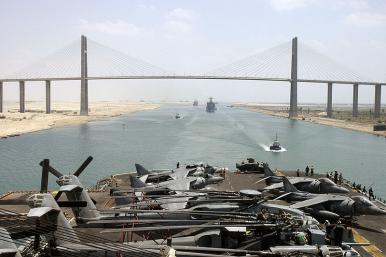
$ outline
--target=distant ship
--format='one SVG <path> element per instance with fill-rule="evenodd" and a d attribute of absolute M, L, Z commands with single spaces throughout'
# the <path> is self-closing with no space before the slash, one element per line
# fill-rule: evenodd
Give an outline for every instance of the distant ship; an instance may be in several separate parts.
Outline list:
<path fill-rule="evenodd" d="M 193 105 L 194 106 L 198 106 L 198 100 L 194 100 Z"/>
<path fill-rule="evenodd" d="M 180 114 L 177 113 L 175 117 L 176 119 L 180 119 L 181 118 Z"/>
<path fill-rule="evenodd" d="M 276 133 L 276 137 L 273 143 L 271 143 L 273 144 L 269 146 L 270 150 L 276 150 L 274 151 L 282 150 L 282 148 L 278 140 L 277 134 Z"/>
<path fill-rule="evenodd" d="M 213 102 L 213 97 L 211 97 L 209 98 L 209 102 L 207 102 L 206 108 L 206 112 L 213 113 L 217 110 L 216 105 L 216 104 L 217 103 Z"/>

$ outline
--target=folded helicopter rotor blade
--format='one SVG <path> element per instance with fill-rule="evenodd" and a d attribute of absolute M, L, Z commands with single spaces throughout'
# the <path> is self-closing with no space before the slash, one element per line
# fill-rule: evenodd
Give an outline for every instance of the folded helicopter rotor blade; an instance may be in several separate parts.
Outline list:
<path fill-rule="evenodd" d="M 64 191 L 58 191 L 54 198 L 56 202 L 57 201 L 58 201 L 63 192 Z"/>
<path fill-rule="evenodd" d="M 73 175 L 78 177 L 84 170 L 89 164 L 93 159 L 92 155 L 91 157 L 90 155 L 82 164 L 74 173 Z"/>
<path fill-rule="evenodd" d="M 62 173 L 55 169 L 51 166 L 49 166 L 49 172 L 51 173 L 58 178 L 62 177 L 63 175 Z M 43 160 L 41 163 L 40 161 L 40 165 L 43 166 Z"/>
<path fill-rule="evenodd" d="M 48 185 L 49 167 L 49 159 L 44 159 L 42 163 L 42 171 L 41 184 L 40 193 L 47 193 L 48 189 Z"/>

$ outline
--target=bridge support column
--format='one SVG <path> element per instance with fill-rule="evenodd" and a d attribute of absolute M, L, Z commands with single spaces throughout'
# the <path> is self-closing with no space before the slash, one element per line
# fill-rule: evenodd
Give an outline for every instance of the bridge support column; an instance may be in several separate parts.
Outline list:
<path fill-rule="evenodd" d="M 354 84 L 353 87 L 353 103 L 352 116 L 354 117 L 358 117 L 358 84 Z"/>
<path fill-rule="evenodd" d="M 20 113 L 24 113 L 25 111 L 25 82 L 23 81 L 19 81 L 19 102 L 20 106 L 19 109 Z"/>
<path fill-rule="evenodd" d="M 3 83 L 4 82 L 0 81 L 0 113 L 4 112 L 3 111 Z"/>
<path fill-rule="evenodd" d="M 47 80 L 46 83 L 46 112 L 48 115 L 51 111 L 51 81 Z"/>
<path fill-rule="evenodd" d="M 327 104 L 327 117 L 331 118 L 332 116 L 332 84 L 330 81 L 328 84 Z"/>
<path fill-rule="evenodd" d="M 82 35 L 81 38 L 81 100 L 80 111 L 80 115 L 87 116 L 88 114 L 88 84 L 87 75 L 88 77 L 87 70 L 87 39 L 86 37 Z"/>
<path fill-rule="evenodd" d="M 296 37 L 292 39 L 292 50 L 291 71 L 291 79 L 290 100 L 290 107 L 289 118 L 293 118 L 298 116 L 297 97 L 297 51 L 298 47 L 297 46 L 297 37 Z"/>
<path fill-rule="evenodd" d="M 381 105 L 381 84 L 377 84 L 376 86 L 375 84 L 375 96 L 374 113 L 374 118 L 378 118 L 380 117 Z"/>

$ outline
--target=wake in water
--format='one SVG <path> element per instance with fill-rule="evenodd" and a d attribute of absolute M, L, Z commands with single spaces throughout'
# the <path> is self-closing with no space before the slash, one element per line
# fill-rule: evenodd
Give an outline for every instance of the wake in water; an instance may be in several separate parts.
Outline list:
<path fill-rule="evenodd" d="M 281 150 L 271 150 L 270 147 L 264 144 L 259 144 L 259 145 L 264 151 L 269 152 L 286 152 L 287 150 L 283 147 L 281 145 Z"/>

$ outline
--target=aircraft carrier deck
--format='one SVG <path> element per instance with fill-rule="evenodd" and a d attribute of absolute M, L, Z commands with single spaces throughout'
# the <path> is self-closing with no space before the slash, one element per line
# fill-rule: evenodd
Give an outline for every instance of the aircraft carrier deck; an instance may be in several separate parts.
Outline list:
<path fill-rule="evenodd" d="M 356 223 L 352 225 L 353 232 L 355 241 L 359 243 L 365 243 L 369 242 L 370 246 L 355 246 L 354 248 L 363 256 L 369 256 L 384 257 L 386 250 L 386 216 L 362 216 L 358 218 Z M 225 180 L 219 184 L 210 186 L 210 188 L 215 189 L 233 191 L 238 191 L 242 189 L 255 189 L 260 190 L 265 187 L 265 182 L 255 183 L 264 176 L 261 174 L 240 174 L 232 172 L 225 172 Z M 106 209 L 111 207 L 114 205 L 114 201 L 109 196 L 109 186 L 103 191 L 97 191 L 89 190 L 91 197 L 96 200 L 98 209 Z M 126 189 L 130 188 L 129 173 L 113 175 L 104 179 L 111 180 L 113 185 L 121 189 Z M 0 199 L 4 200 L 13 199 L 25 199 L 31 194 L 37 192 L 29 191 L 21 191 L 17 192 L 9 192 L 0 196 Z M 0 208 L 20 213 L 27 213 L 29 209 L 28 206 L 20 205 L 14 206 L 8 205 L 4 205 Z M 98 233 L 101 229 L 88 229 L 80 229 L 84 232 L 91 233 Z M 121 235 L 117 234 L 116 235 L 108 234 L 108 239 L 119 240 Z M 68 217 L 72 215 L 71 210 L 67 208 L 63 208 Z M 359 194 L 350 188 L 350 195 Z M 294 172 L 286 171 L 285 174 L 290 175 L 294 175 Z M 315 174 L 316 177 L 321 175 Z M 102 237 L 104 234 L 100 234 Z"/>

